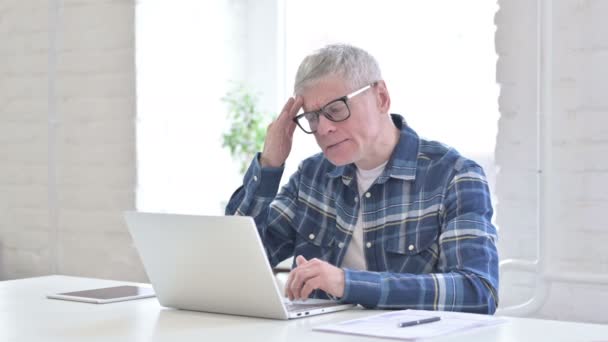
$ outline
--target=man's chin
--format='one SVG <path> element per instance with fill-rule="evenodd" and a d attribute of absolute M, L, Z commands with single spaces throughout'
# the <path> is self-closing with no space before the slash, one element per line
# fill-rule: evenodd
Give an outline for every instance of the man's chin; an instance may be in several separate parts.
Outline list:
<path fill-rule="evenodd" d="M 332 156 L 330 152 L 330 154 L 324 153 L 325 158 L 329 161 L 334 165 L 338 167 L 347 165 L 353 163 L 353 162 L 352 158 L 346 158 L 338 156 Z"/>

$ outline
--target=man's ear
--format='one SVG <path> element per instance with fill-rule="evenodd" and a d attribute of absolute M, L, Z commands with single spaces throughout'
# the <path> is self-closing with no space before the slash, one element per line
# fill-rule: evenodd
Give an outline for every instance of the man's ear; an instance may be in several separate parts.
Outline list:
<path fill-rule="evenodd" d="M 390 104 L 391 102 L 389 93 L 385 83 L 383 80 L 379 80 L 375 86 L 376 102 L 380 113 L 384 114 L 388 114 L 390 109 Z"/>

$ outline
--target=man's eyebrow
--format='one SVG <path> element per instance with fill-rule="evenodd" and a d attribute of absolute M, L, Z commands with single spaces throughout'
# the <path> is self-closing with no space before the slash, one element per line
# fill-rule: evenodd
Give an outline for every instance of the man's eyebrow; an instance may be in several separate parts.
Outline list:
<path fill-rule="evenodd" d="M 319 112 L 322 108 L 335 101 L 343 98 L 345 96 L 339 96 L 341 97 L 334 98 L 326 102 L 322 105 L 316 109 L 312 110 L 306 110 L 303 104 L 302 108 L 304 111 L 305 112 Z"/>
<path fill-rule="evenodd" d="M 303 111 L 306 112 L 317 112 L 321 110 L 321 108 L 323 108 L 324 105 L 323 105 L 320 107 L 316 107 L 316 109 L 309 110 L 307 109 L 303 106 L 302 107 Z"/>

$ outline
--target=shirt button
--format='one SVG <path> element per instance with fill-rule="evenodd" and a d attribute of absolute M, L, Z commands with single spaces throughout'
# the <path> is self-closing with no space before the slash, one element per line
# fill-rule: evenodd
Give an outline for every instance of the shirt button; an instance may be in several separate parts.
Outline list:
<path fill-rule="evenodd" d="M 258 182 L 256 181 L 258 181 L 258 177 L 256 176 L 253 177 L 254 181 Z"/>
<path fill-rule="evenodd" d="M 413 251 L 415 248 L 415 246 L 413 245 L 409 245 L 408 249 L 409 251 Z"/>
<path fill-rule="evenodd" d="M 340 249 L 344 247 L 344 242 L 340 242 L 338 245 L 338 246 Z"/>
<path fill-rule="evenodd" d="M 367 242 L 366 245 L 367 248 L 371 248 L 372 244 L 371 242 Z"/>
<path fill-rule="evenodd" d="M 371 193 L 370 192 L 366 192 L 365 196 L 366 198 L 370 198 L 371 197 Z"/>
<path fill-rule="evenodd" d="M 311 233 L 310 235 L 309 233 L 309 239 L 312 240 L 315 238 L 315 235 Z"/>

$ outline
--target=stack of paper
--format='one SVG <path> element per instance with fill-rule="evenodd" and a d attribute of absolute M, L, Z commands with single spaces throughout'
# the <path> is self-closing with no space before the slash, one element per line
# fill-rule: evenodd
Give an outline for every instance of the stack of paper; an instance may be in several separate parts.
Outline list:
<path fill-rule="evenodd" d="M 349 334 L 407 340 L 413 340 L 422 339 L 445 335 L 498 324 L 506 322 L 505 318 L 501 318 L 485 315 L 450 312 L 415 310 L 403 310 L 401 311 L 393 311 L 363 318 L 315 327 L 313 330 Z M 431 323 L 419 324 L 400 328 L 400 324 L 406 322 L 413 322 L 439 316 L 440 320 Z"/>

